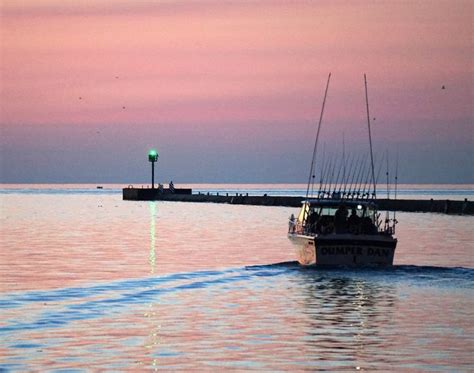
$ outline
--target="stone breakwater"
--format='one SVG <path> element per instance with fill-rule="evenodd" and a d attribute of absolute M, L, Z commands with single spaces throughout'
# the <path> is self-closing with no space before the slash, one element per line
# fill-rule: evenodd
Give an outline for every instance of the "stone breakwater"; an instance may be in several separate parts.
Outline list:
<path fill-rule="evenodd" d="M 134 188 L 123 188 L 123 200 L 140 201 L 165 201 L 207 203 L 221 203 L 245 205 L 277 206 L 294 207 L 300 207 L 304 197 L 286 196 L 250 196 L 246 194 L 206 194 L 202 193 L 196 194 L 192 194 L 192 189 L 175 189 L 173 194 L 167 189 L 160 191 L 158 189 Z M 428 212 L 454 214 L 474 215 L 474 202 L 465 200 L 436 200 L 432 199 L 426 200 L 402 199 L 377 199 L 379 210 L 413 212 Z"/>

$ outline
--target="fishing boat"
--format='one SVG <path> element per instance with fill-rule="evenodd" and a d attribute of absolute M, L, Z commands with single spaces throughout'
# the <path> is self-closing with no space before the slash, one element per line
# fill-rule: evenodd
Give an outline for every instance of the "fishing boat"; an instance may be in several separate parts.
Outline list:
<path fill-rule="evenodd" d="M 292 214 L 289 223 L 288 237 L 295 247 L 298 261 L 302 266 L 389 266 L 393 264 L 397 240 L 394 236 L 397 222 L 395 212 L 392 219 L 387 211 L 383 219 L 377 207 L 376 190 L 376 182 L 370 123 L 366 76 L 364 74 L 370 155 L 366 157 L 353 158 L 347 171 L 345 157 L 340 161 L 327 162 L 320 167 L 319 189 L 315 192 L 315 172 L 318 141 L 331 74 L 329 74 L 317 131 L 305 200 L 297 217 Z"/>

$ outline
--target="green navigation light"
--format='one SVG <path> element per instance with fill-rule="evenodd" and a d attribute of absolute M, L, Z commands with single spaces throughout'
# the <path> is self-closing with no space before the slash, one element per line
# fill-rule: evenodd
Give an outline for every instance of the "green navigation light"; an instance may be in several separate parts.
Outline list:
<path fill-rule="evenodd" d="M 153 150 L 150 150 L 148 154 L 148 158 L 150 162 L 156 162 L 158 158 L 158 154 L 156 150 L 152 149 Z"/>

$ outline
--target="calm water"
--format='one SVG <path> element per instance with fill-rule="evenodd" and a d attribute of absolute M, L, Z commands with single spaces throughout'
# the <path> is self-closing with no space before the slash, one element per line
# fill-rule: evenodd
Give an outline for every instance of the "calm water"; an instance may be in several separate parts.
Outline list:
<path fill-rule="evenodd" d="M 0 193 L 0 371 L 123 370 L 236 370 L 279 371 L 334 370 L 469 371 L 474 370 L 474 294 L 473 217 L 399 213 L 398 244 L 394 268 L 382 270 L 340 270 L 302 269 L 294 263 L 294 254 L 286 236 L 288 216 L 298 210 L 293 208 L 207 204 L 122 201 L 117 186 L 96 191 L 95 186 L 4 186 Z M 461 190 L 444 186 L 442 195 L 457 196 L 473 192 L 470 186 Z M 202 191 L 245 190 L 244 186 L 201 186 Z M 258 186 L 246 190 L 279 190 L 285 194 L 283 186 Z M 292 186 L 286 190 L 287 195 L 295 191 Z M 420 187 L 419 194 L 431 192 Z"/>

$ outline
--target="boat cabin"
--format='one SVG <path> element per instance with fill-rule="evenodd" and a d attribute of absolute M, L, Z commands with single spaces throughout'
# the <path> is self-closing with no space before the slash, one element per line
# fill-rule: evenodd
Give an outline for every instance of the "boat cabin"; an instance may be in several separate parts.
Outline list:
<path fill-rule="evenodd" d="M 379 231 L 380 222 L 376 204 L 370 201 L 322 199 L 310 199 L 304 201 L 301 209 L 296 221 L 290 222 L 290 233 L 310 235 L 323 235 L 335 233 L 370 234 L 376 234 L 383 233 Z"/>

